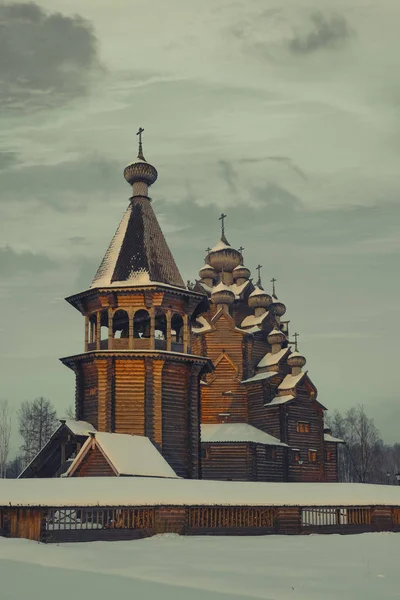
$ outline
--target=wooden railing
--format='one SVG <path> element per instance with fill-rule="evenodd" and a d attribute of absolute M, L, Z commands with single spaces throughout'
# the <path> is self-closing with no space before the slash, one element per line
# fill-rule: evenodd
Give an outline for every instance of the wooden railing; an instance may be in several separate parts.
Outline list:
<path fill-rule="evenodd" d="M 154 525 L 154 508 L 110 508 L 98 509 L 76 508 L 50 509 L 45 518 L 45 527 L 46 531 L 74 530 L 113 529 L 124 529 L 147 528 L 152 529 Z"/>
<path fill-rule="evenodd" d="M 210 535 L 225 535 L 230 534 L 253 535 L 270 533 L 283 534 L 334 533 L 353 533 L 371 531 L 400 531 L 400 506 L 343 507 L 310 507 L 288 506 L 275 507 L 221 506 L 154 506 L 152 507 L 60 507 L 56 508 L 4 507 L 0 508 L 0 529 L 3 535 L 14 537 L 23 537 L 49 542 L 130 539 L 151 535 L 164 531 L 181 534 Z"/>
<path fill-rule="evenodd" d="M 304 527 L 312 527 L 346 525 L 370 525 L 372 521 L 372 509 L 363 507 L 357 508 L 347 508 L 343 507 L 339 508 L 325 507 L 309 507 L 301 509 L 301 525 Z"/>
<path fill-rule="evenodd" d="M 222 507 L 204 508 L 189 508 L 189 528 L 253 528 L 268 527 L 272 528 L 274 525 L 274 509 L 270 508 L 253 508 L 231 507 Z"/>

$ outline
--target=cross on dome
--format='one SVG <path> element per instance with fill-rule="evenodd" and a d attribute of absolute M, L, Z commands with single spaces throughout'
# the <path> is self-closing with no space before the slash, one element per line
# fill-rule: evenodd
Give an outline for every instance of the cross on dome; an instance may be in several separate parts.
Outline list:
<path fill-rule="evenodd" d="M 256 286 L 261 287 L 261 273 L 262 265 L 259 264 L 256 268 L 256 269 L 258 272 L 258 278 Z"/>
<path fill-rule="evenodd" d="M 300 337 L 300 334 L 296 332 L 293 335 L 294 339 L 295 337 L 295 343 L 294 341 L 295 347 L 295 351 L 298 352 L 298 337 Z"/>
<path fill-rule="evenodd" d="M 144 128 L 140 127 L 139 126 L 138 132 L 135 134 L 139 136 L 139 145 L 138 158 L 145 160 L 143 155 L 142 142 L 142 133 L 144 132 Z"/>
<path fill-rule="evenodd" d="M 221 233 L 223 237 L 225 233 L 225 228 L 224 221 L 227 216 L 223 213 L 222 212 L 218 220 L 222 221 L 221 222 Z"/>
<path fill-rule="evenodd" d="M 277 280 L 277 279 L 273 277 L 270 281 L 273 285 L 273 296 L 276 297 L 275 284 L 275 283 Z"/>

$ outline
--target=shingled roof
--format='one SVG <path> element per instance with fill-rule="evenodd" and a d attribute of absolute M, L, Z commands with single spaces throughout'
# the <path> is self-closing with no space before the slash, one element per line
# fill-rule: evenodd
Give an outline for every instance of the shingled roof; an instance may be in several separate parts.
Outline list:
<path fill-rule="evenodd" d="M 128 285 L 147 285 L 153 282 L 163 283 L 178 287 L 186 288 L 160 227 L 148 197 L 140 196 L 133 196 L 129 205 L 111 242 L 91 285 L 92 288 L 101 287 Z"/>

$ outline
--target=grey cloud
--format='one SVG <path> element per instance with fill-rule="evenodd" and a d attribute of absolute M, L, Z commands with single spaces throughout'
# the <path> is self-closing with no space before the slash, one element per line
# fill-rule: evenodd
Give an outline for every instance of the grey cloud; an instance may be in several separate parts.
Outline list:
<path fill-rule="evenodd" d="M 220 174 L 222 178 L 227 184 L 228 188 L 230 192 L 235 194 L 237 191 L 237 175 L 231 163 L 225 160 L 219 160 L 218 163 L 220 170 Z"/>
<path fill-rule="evenodd" d="M 292 53 L 299 54 L 308 54 L 326 48 L 338 47 L 346 43 L 353 34 L 353 31 L 347 22 L 344 16 L 336 14 L 329 16 L 325 16 L 320 12 L 315 12 L 310 17 L 312 28 L 307 34 L 298 34 L 289 41 L 289 48 Z"/>
<path fill-rule="evenodd" d="M 0 151 L 0 171 L 7 169 L 19 163 L 18 162 L 18 161 L 16 153 L 7 151 Z"/>
<path fill-rule="evenodd" d="M 84 209 L 88 203 L 106 201 L 111 193 L 118 193 L 118 187 L 123 186 L 122 165 L 100 156 L 93 155 L 78 158 L 53 165 L 21 165 L 17 168 L 4 172 L 1 179 L 2 191 L 0 202 L 6 204 L 18 198 L 18 202 L 35 202 L 58 211 Z"/>
<path fill-rule="evenodd" d="M 52 269 L 56 268 L 57 264 L 51 258 L 44 254 L 29 252 L 31 251 L 18 251 L 7 245 L 7 246 L 0 248 L 0 276 L 13 276 L 23 274 L 39 274 Z"/>
<path fill-rule="evenodd" d="M 86 93 L 92 76 L 100 67 L 97 51 L 97 40 L 90 23 L 79 16 L 68 17 L 58 13 L 48 13 L 35 3 L 27 3 L 3 4 L 0 8 L 0 98 L 3 109 L 17 111 L 29 104 L 29 110 L 39 107 L 57 106 Z"/>

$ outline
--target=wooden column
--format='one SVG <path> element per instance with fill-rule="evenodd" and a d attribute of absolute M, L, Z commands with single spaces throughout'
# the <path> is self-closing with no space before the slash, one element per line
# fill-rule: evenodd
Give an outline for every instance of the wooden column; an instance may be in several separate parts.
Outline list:
<path fill-rule="evenodd" d="M 88 315 L 85 315 L 85 330 L 84 345 L 84 349 L 86 353 L 88 350 L 89 336 L 89 319 Z"/>
<path fill-rule="evenodd" d="M 184 330 L 183 335 L 183 352 L 188 354 L 189 350 L 189 319 L 187 314 L 183 314 L 183 326 Z"/>
<path fill-rule="evenodd" d="M 150 349 L 155 349 L 155 308 L 153 305 L 150 310 Z"/>
<path fill-rule="evenodd" d="M 128 345 L 129 349 L 133 349 L 134 347 L 134 318 L 135 310 L 130 310 L 132 311 L 128 311 L 129 323 L 129 340 Z"/>
<path fill-rule="evenodd" d="M 108 349 L 111 350 L 113 345 L 113 312 L 111 308 L 108 311 Z"/>
<path fill-rule="evenodd" d="M 100 350 L 101 329 L 101 312 L 97 312 L 96 315 L 96 350 Z"/>
<path fill-rule="evenodd" d="M 167 322 L 166 337 L 167 345 L 166 347 L 167 351 L 171 351 L 172 349 L 171 330 L 171 326 L 172 314 L 171 310 L 167 310 L 166 315 L 166 324 Z"/>
<path fill-rule="evenodd" d="M 164 361 L 158 360 L 153 362 L 153 421 L 154 441 L 162 449 L 162 373 L 164 365 Z"/>

